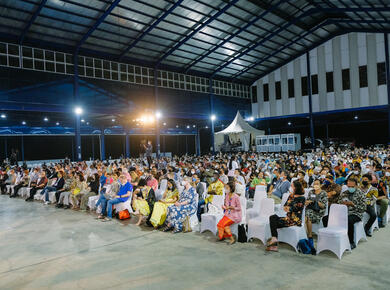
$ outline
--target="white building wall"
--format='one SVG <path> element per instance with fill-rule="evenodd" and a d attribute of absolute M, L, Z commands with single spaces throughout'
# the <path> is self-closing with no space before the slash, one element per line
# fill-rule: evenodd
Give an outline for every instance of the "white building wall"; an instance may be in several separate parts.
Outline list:
<path fill-rule="evenodd" d="M 360 33 L 352 33 L 339 36 L 310 51 L 311 75 L 318 75 L 318 94 L 312 94 L 313 112 L 320 112 L 383 105 L 387 105 L 387 90 L 386 85 L 378 85 L 377 64 L 385 61 L 384 34 Z M 257 81 L 257 103 L 252 105 L 254 117 L 261 118 L 308 113 L 309 109 L 308 95 L 302 96 L 301 78 L 307 75 L 306 54 L 298 58 Z M 360 87 L 359 74 L 359 66 L 367 66 L 367 87 Z M 343 90 L 342 75 L 342 69 L 349 69 L 350 89 Z M 333 92 L 327 92 L 326 77 L 326 72 L 333 72 Z M 288 79 L 294 79 L 294 98 L 288 98 Z M 281 81 L 282 100 L 276 100 L 275 86 L 276 81 Z M 264 102 L 263 84 L 269 84 L 269 101 Z"/>

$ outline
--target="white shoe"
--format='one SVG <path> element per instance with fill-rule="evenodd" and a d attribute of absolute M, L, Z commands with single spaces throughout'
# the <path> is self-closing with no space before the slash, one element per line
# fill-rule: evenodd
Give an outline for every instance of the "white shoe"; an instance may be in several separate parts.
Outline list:
<path fill-rule="evenodd" d="M 48 201 L 47 201 L 43 204 L 48 205 L 51 203 Z"/>

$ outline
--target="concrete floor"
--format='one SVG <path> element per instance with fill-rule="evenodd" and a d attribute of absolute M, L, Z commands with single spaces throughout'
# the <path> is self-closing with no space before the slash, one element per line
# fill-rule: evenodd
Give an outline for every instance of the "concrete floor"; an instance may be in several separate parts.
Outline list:
<path fill-rule="evenodd" d="M 175 235 L 134 226 L 135 221 L 122 223 L 118 221 L 105 223 L 95 220 L 94 215 L 46 206 L 37 202 L 28 203 L 20 199 L 11 199 L 7 196 L 0 196 L 0 289 L 172 289 L 347 289 L 390 289 L 389 251 L 390 227 L 374 233 L 375 237 L 359 244 L 358 248 L 351 253 L 346 253 L 341 261 L 328 251 L 316 256 L 297 254 L 288 245 L 283 245 L 278 253 L 265 253 L 263 244 L 255 242 L 230 246 L 218 242 L 210 233 L 191 233 Z"/>

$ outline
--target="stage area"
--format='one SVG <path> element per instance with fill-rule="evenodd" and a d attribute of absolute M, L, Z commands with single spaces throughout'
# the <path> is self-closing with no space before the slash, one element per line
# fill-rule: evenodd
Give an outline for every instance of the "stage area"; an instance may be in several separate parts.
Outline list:
<path fill-rule="evenodd" d="M 188 233 L 175 235 L 134 226 L 135 221 L 123 223 L 116 221 L 103 223 L 94 219 L 94 215 L 60 209 L 38 203 L 27 203 L 21 199 L 11 199 L 7 196 L 0 196 L 0 289 L 389 289 L 390 281 L 388 255 L 390 235 L 390 227 L 374 233 L 375 239 L 368 243 L 361 242 L 353 253 L 346 253 L 340 262 L 333 254 L 325 252 L 317 256 L 297 254 L 289 246 L 281 246 L 278 253 L 266 254 L 261 243 L 236 244 L 232 246 L 217 242 L 211 234 Z"/>

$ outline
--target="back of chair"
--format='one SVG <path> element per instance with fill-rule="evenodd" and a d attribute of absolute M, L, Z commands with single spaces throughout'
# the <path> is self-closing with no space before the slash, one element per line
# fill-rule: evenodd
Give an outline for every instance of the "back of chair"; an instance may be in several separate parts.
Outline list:
<path fill-rule="evenodd" d="M 262 191 L 257 191 L 256 193 L 255 191 L 254 199 L 254 203 L 253 207 L 259 209 L 260 209 L 260 207 L 262 200 L 267 198 L 267 193 Z"/>
<path fill-rule="evenodd" d="M 264 185 L 257 185 L 255 189 L 255 194 L 258 192 L 266 192 L 266 186 Z"/>
<path fill-rule="evenodd" d="M 161 179 L 160 187 L 159 189 L 164 192 L 165 192 L 165 191 L 167 187 L 167 179 L 163 179 L 162 181 Z"/>
<path fill-rule="evenodd" d="M 274 214 L 274 200 L 270 198 L 266 198 L 262 200 L 260 207 L 260 216 L 268 218 L 270 216 Z"/>
<path fill-rule="evenodd" d="M 305 198 L 308 198 L 308 196 L 310 192 L 311 188 L 306 188 L 304 189 L 305 193 L 304 194 Z"/>
<path fill-rule="evenodd" d="M 224 204 L 224 195 L 214 195 L 213 197 L 212 204 L 218 207 L 222 207 Z"/>
<path fill-rule="evenodd" d="M 290 195 L 290 192 L 286 192 L 288 193 L 284 193 L 282 197 L 281 205 L 284 206 L 286 203 Z"/>
<path fill-rule="evenodd" d="M 245 196 L 240 196 L 240 203 L 242 216 L 240 224 L 245 224 L 247 223 L 246 218 L 246 214 L 247 200 Z"/>
<path fill-rule="evenodd" d="M 328 227 L 340 227 L 346 230 L 348 230 L 348 209 L 346 205 L 334 204 L 332 204 L 329 211 L 329 216 Z"/>

